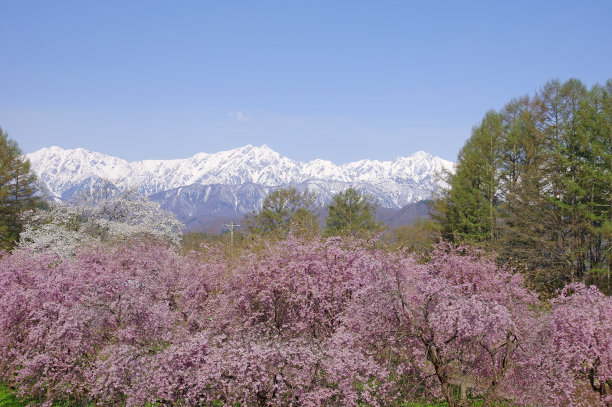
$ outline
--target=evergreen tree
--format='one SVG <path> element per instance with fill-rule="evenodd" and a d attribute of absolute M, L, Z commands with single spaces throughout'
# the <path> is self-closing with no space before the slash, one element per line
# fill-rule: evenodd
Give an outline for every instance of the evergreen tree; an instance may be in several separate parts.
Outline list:
<path fill-rule="evenodd" d="M 34 194 L 36 190 L 36 177 L 31 173 L 29 162 L 22 157 L 22 153 L 15 141 L 8 138 L 7 134 L 0 127 L 0 249 L 11 249 L 17 240 L 22 229 L 22 223 L 20 216 L 23 212 L 36 206 L 39 200 Z"/>
<path fill-rule="evenodd" d="M 332 201 L 329 205 L 325 228 L 325 234 L 329 236 L 345 234 L 364 237 L 371 233 L 384 230 L 381 222 L 376 222 L 375 217 L 375 213 L 376 205 L 372 197 L 361 193 L 353 188 L 349 188 L 333 196 Z"/>
<path fill-rule="evenodd" d="M 546 126 L 545 105 L 539 97 L 532 99 L 525 97 L 507 104 L 502 113 L 504 120 L 503 134 L 504 144 L 500 173 L 501 182 L 500 186 L 502 199 L 499 209 L 500 238 L 495 247 L 503 259 L 528 270 L 532 277 L 532 282 L 541 287 L 555 285 L 560 279 L 564 263 L 557 240 L 558 213 L 551 204 L 548 196 L 550 188 L 549 158 L 546 152 L 549 147 L 545 132 Z"/>
<path fill-rule="evenodd" d="M 495 112 L 491 111 L 485 117 L 480 126 L 474 128 L 470 138 L 459 154 L 456 170 L 448 179 L 449 189 L 443 192 L 442 196 L 434 206 L 434 212 L 433 217 L 443 224 L 442 233 L 445 238 L 456 241 L 485 242 L 490 242 L 494 240 L 496 229 L 499 175 L 497 170 L 499 166 L 501 139 L 501 116 Z"/>
<path fill-rule="evenodd" d="M 612 81 L 608 81 L 606 87 L 594 86 L 582 100 L 577 120 L 580 134 L 579 147 L 581 170 L 581 176 L 577 178 L 582 192 L 582 201 L 579 207 L 583 225 L 582 258 L 586 281 L 610 288 L 610 263 L 606 264 L 606 256 L 609 252 L 611 238 L 610 229 L 612 186 Z"/>
<path fill-rule="evenodd" d="M 552 291 L 570 282 L 594 283 L 607 292 L 612 292 L 610 261 L 610 246 L 612 226 L 612 81 L 588 90 L 579 80 L 571 79 L 566 82 L 550 81 L 532 98 L 525 97 L 511 101 L 498 113 L 489 111 L 460 152 L 455 173 L 447 175 L 448 187 L 435 202 L 433 214 L 444 237 L 455 240 L 479 243 L 496 250 L 502 260 L 521 266 L 528 272 L 531 282 L 541 290 Z"/>

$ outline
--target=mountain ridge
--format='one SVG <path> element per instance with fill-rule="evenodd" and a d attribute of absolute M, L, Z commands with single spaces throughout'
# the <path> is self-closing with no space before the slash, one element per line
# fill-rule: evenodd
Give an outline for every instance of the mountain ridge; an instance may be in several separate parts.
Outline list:
<path fill-rule="evenodd" d="M 277 186 L 307 182 L 312 180 L 379 183 L 383 180 L 389 180 L 401 184 L 419 182 L 432 175 L 432 171 L 452 168 L 452 163 L 422 151 L 417 152 L 407 157 L 399 157 L 392 161 L 369 160 L 365 159 L 338 165 L 330 161 L 318 159 L 307 162 L 296 161 L 283 156 L 266 146 L 257 147 L 250 144 L 244 147 L 213 153 L 198 153 L 188 158 L 167 160 L 143 160 L 130 162 L 113 156 L 84 149 L 65 149 L 55 146 L 40 149 L 25 156 L 30 160 L 33 169 L 54 195 L 61 197 L 64 192 L 76 184 L 94 176 L 111 182 L 119 188 L 138 188 L 141 193 L 148 195 L 170 189 L 193 184 L 241 184 L 247 182 L 269 186 Z"/>
<path fill-rule="evenodd" d="M 55 146 L 44 148 L 26 155 L 33 170 L 55 200 L 67 201 L 80 194 L 92 192 L 101 185 L 110 183 L 110 188 L 116 191 L 133 189 L 159 203 L 164 209 L 171 210 L 184 222 L 193 221 L 193 217 L 233 216 L 258 211 L 268 192 L 281 187 L 293 187 L 314 192 L 319 198 L 318 204 L 322 206 L 328 203 L 333 195 L 350 187 L 373 196 L 381 207 L 399 209 L 407 204 L 431 198 L 433 192 L 440 187 L 439 172 L 453 170 L 453 163 L 422 151 L 390 161 L 364 159 L 339 165 L 327 160 L 317 159 L 307 162 L 300 162 L 283 156 L 266 146 L 247 146 L 215 153 L 198 153 L 188 158 L 168 160 L 144 160 L 131 162 L 112 156 L 81 148 L 65 149 Z"/>

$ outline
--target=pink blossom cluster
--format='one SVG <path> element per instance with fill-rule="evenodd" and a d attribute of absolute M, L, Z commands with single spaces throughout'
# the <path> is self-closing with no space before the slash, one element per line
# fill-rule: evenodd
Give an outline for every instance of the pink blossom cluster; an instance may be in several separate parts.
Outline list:
<path fill-rule="evenodd" d="M 198 253 L 182 254 L 176 248 L 161 244 L 133 243 L 111 248 L 87 247 L 70 260 L 48 252 L 38 253 L 23 249 L 1 257 L 0 266 L 0 380 L 49 405 L 60 400 L 85 400 L 102 405 L 130 405 L 355 406 L 395 406 L 405 401 L 446 399 L 451 406 L 460 404 L 456 390 L 482 398 L 485 406 L 504 398 L 526 405 L 577 405 L 584 399 L 592 405 L 609 405 L 612 374 L 612 302 L 595 289 L 572 284 L 548 305 L 525 287 L 521 276 L 495 264 L 494 259 L 472 249 L 440 244 L 425 258 L 382 250 L 368 242 L 337 238 L 314 242 L 291 238 L 231 257 L 213 247 Z"/>

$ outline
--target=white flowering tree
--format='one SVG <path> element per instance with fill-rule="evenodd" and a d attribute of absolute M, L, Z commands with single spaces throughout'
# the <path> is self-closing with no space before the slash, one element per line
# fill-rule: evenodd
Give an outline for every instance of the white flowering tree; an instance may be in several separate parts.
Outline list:
<path fill-rule="evenodd" d="M 53 204 L 47 209 L 38 209 L 25 214 L 25 227 L 20 237 L 19 248 L 49 249 L 63 256 L 71 255 L 77 247 L 98 241 L 111 242 L 136 237 L 150 237 L 179 245 L 184 226 L 171 212 L 161 209 L 158 204 L 133 192 L 126 192 L 113 196 L 102 196 L 83 198 L 71 203 Z"/>

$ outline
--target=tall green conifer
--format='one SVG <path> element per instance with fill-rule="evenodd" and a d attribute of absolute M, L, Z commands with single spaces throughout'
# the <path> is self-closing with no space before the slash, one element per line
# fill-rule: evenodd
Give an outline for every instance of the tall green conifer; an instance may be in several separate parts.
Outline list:
<path fill-rule="evenodd" d="M 325 226 L 325 234 L 329 236 L 346 234 L 361 237 L 366 237 L 372 233 L 378 232 L 383 230 L 383 226 L 381 222 L 376 222 L 375 217 L 375 213 L 376 205 L 372 197 L 361 193 L 353 188 L 349 188 L 334 195 L 328 209 L 328 215 Z"/>
<path fill-rule="evenodd" d="M 22 153 L 16 142 L 8 138 L 7 134 L 0 127 L 0 249 L 10 249 L 18 239 L 22 226 L 20 215 L 23 211 L 33 208 L 39 200 L 34 195 L 36 178 L 31 172 L 29 162 L 22 157 Z"/>
<path fill-rule="evenodd" d="M 485 117 L 480 126 L 474 128 L 471 137 L 462 149 L 459 155 L 455 173 L 448 178 L 449 188 L 434 206 L 434 218 L 440 220 L 443 225 L 442 233 L 445 237 L 455 241 L 486 242 L 491 242 L 495 239 L 497 212 L 499 175 L 497 169 L 499 165 L 501 140 L 501 116 L 495 112 L 491 111 Z"/>

